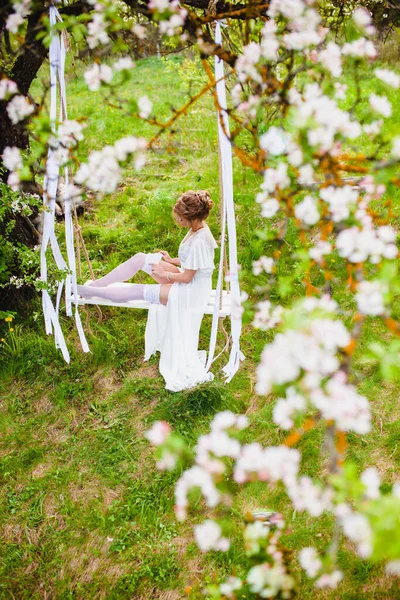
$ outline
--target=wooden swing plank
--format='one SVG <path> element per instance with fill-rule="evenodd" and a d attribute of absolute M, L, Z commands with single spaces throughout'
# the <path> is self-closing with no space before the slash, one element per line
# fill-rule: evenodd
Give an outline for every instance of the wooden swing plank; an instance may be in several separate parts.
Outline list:
<path fill-rule="evenodd" d="M 78 305 L 92 305 L 130 308 L 148 310 L 149 306 L 148 302 L 144 300 L 137 300 L 125 302 L 114 302 L 107 299 L 94 297 L 89 299 L 78 296 Z M 222 306 L 219 310 L 219 317 L 225 317 L 231 315 L 231 302 L 230 293 L 226 291 L 223 291 L 222 298 Z M 213 314 L 216 290 L 211 290 L 210 298 L 205 311 L 205 314 Z M 135 285 L 127 283 L 120 283 L 111 285 L 110 287 L 118 286 L 125 287 Z"/>

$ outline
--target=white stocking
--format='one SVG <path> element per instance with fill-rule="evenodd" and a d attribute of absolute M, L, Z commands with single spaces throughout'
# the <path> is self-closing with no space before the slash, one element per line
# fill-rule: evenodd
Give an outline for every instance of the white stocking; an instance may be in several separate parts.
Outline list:
<path fill-rule="evenodd" d="M 159 253 L 151 253 L 147 254 L 143 253 L 138 253 L 114 269 L 109 273 L 103 277 L 98 279 L 91 283 L 91 287 L 103 288 L 113 283 L 128 281 L 130 279 L 140 270 L 142 270 L 151 275 L 151 264 L 158 264 L 161 260 L 163 256 Z"/>
<path fill-rule="evenodd" d="M 160 304 L 160 284 L 133 284 L 125 287 L 125 286 L 96 287 L 92 285 L 77 286 L 78 294 L 84 298 L 90 298 L 97 297 L 109 300 L 113 302 L 121 303 L 136 300 L 145 300 L 151 303 Z"/>

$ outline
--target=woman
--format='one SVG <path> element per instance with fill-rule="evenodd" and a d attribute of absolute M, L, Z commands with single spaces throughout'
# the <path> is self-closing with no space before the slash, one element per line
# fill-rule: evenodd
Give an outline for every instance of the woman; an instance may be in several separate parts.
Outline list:
<path fill-rule="evenodd" d="M 217 245 L 211 232 L 205 222 L 212 207 L 212 201 L 208 191 L 187 191 L 180 196 L 173 209 L 173 216 L 179 225 L 189 229 L 179 248 L 178 258 L 171 258 L 166 250 L 153 254 L 138 253 L 105 276 L 85 286 L 78 286 L 78 293 L 85 298 L 96 297 L 106 298 L 115 302 L 126 302 L 132 300 L 147 300 L 150 304 L 145 339 L 145 361 L 156 351 L 160 351 L 160 371 L 165 380 L 167 390 L 176 391 L 192 387 L 199 383 L 212 380 L 213 375 L 205 371 L 205 352 L 198 353 L 199 330 L 204 313 L 209 300 L 212 287 L 212 274 L 214 267 L 214 251 Z M 112 284 L 128 280 L 140 270 L 144 270 L 158 283 L 149 285 L 138 284 L 127 287 L 107 287 Z"/>

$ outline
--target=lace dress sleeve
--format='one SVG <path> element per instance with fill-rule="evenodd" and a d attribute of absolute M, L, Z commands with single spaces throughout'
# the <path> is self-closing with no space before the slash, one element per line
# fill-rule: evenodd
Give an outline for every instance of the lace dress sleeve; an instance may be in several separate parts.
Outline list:
<path fill-rule="evenodd" d="M 214 269 L 214 251 L 205 238 L 199 236 L 191 242 L 187 255 L 184 261 L 181 261 L 181 266 L 185 269 L 195 270 L 202 269 Z"/>

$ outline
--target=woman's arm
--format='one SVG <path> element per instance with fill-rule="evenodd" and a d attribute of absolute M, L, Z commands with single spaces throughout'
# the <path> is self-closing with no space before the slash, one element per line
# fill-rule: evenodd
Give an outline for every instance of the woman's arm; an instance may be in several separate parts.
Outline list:
<path fill-rule="evenodd" d="M 168 283 L 184 283 L 188 284 L 192 281 L 196 273 L 196 270 L 185 269 L 182 273 L 178 272 L 180 273 L 166 271 L 159 265 L 153 265 L 152 274 L 158 277 L 162 277 L 166 279 Z"/>
<path fill-rule="evenodd" d="M 160 252 L 163 256 L 163 260 L 168 263 L 178 266 L 180 266 L 180 259 L 178 258 L 172 258 L 170 257 L 168 252 L 166 251 L 160 251 Z"/>

